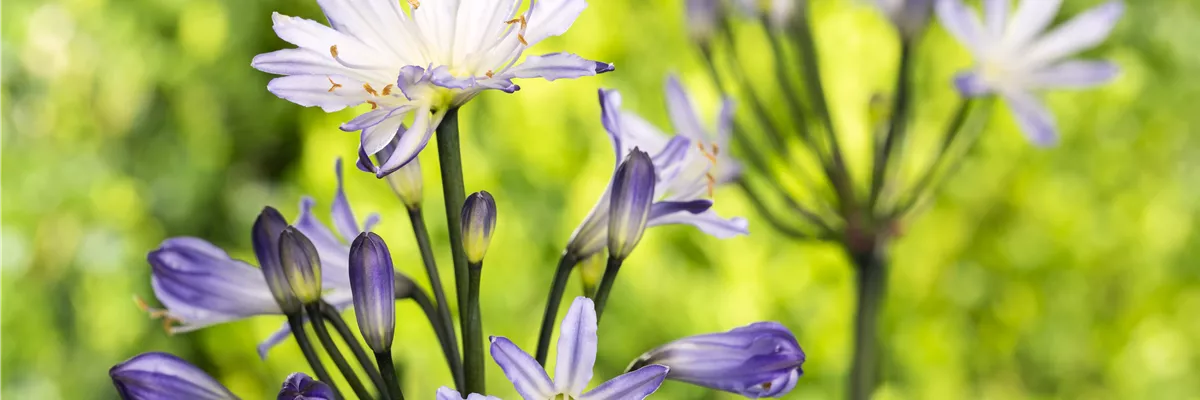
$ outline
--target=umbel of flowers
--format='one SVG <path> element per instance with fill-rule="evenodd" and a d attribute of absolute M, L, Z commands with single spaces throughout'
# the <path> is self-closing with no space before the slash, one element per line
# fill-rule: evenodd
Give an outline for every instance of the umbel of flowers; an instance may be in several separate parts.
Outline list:
<path fill-rule="evenodd" d="M 282 379 L 278 399 L 404 399 L 392 356 L 406 349 L 395 338 L 395 301 L 412 300 L 422 309 L 441 346 L 453 382 L 420 382 L 437 390 L 437 399 L 493 399 L 484 385 L 485 353 L 498 365 L 524 399 L 643 399 L 669 379 L 757 398 L 783 396 L 797 384 L 805 356 L 792 332 L 777 323 L 757 323 L 730 331 L 680 339 L 635 358 L 628 372 L 592 386 L 600 318 L 620 270 L 651 226 L 689 224 L 718 239 L 749 234 L 745 218 L 724 218 L 711 209 L 711 190 L 736 178 L 739 169 L 726 152 L 732 108 L 726 103 L 714 130 L 706 127 L 676 80 L 667 86 L 674 133 L 665 134 L 622 106 L 619 92 L 600 89 L 601 114 L 598 121 L 613 143 L 614 173 L 601 198 L 564 245 L 563 255 L 553 276 L 534 356 L 501 335 L 484 340 L 479 298 L 485 258 L 500 218 L 496 198 L 485 190 L 465 196 L 458 146 L 457 109 L 488 88 L 514 94 L 519 89 L 514 78 L 576 78 L 612 71 L 614 66 L 566 53 L 524 56 L 524 49 L 547 37 L 564 34 L 587 5 L 583 0 L 544 0 L 528 3 L 511 0 L 411 0 L 404 4 L 391 0 L 318 0 L 329 24 L 275 14 L 276 34 L 298 47 L 260 55 L 251 64 L 262 71 L 284 75 L 271 81 L 267 89 L 286 100 L 331 111 L 367 103 L 373 109 L 340 126 L 342 130 L 361 131 L 357 168 L 386 179 L 407 209 L 430 285 L 423 288 L 395 269 L 386 239 L 371 231 L 381 220 L 374 213 L 359 222 L 342 187 L 342 160 L 333 163 L 337 184 L 330 208 L 331 227 L 317 221 L 312 198 L 301 198 L 299 215 L 290 220 L 269 204 L 261 210 L 249 235 L 257 266 L 238 260 L 201 238 L 169 238 L 147 256 L 152 269 L 151 287 L 161 308 L 140 304 L 174 334 L 261 315 L 284 315 L 288 322 L 259 345 L 258 354 L 265 359 L 273 346 L 290 338 L 295 340 L 316 379 L 300 371 Z M 144 352 L 109 370 L 118 395 L 126 399 L 233 399 L 235 395 L 199 368 L 173 355 Z M 436 134 L 455 280 L 452 290 L 460 305 L 457 330 L 424 220 L 422 179 L 417 154 Z M 574 300 L 561 322 L 553 380 L 544 367 L 566 281 L 580 261 L 602 257 L 608 258 L 600 284 Z M 357 337 L 342 315 L 352 307 L 358 323 Z"/>

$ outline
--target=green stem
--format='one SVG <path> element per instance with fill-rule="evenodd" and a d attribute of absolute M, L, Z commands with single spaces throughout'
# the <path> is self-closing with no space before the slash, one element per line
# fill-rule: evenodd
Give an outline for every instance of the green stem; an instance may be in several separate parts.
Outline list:
<path fill-rule="evenodd" d="M 392 400 L 404 400 L 403 396 L 390 352 L 376 352 L 375 355 L 379 368 L 383 374 L 383 378 L 386 382 L 388 392 Z"/>
<path fill-rule="evenodd" d="M 819 58 L 811 26 L 811 19 L 808 13 L 809 4 L 803 3 L 797 11 L 795 27 L 798 39 L 806 84 L 813 104 L 817 112 L 822 118 L 828 138 L 833 163 L 831 180 L 844 212 L 853 209 L 854 200 L 854 190 L 850 180 L 850 175 L 843 157 L 835 127 L 828 105 L 819 67 Z"/>
<path fill-rule="evenodd" d="M 879 367 L 877 323 L 886 290 L 887 260 L 883 245 L 873 245 L 861 250 L 846 249 L 857 270 L 857 296 L 854 355 L 849 384 L 850 400 L 867 400 L 874 391 Z"/>
<path fill-rule="evenodd" d="M 439 321 L 430 321 L 436 325 L 440 321 L 441 331 L 440 335 L 444 336 L 442 346 L 449 346 L 449 349 L 444 349 L 448 360 L 460 360 L 457 336 L 455 332 L 453 321 L 432 248 L 430 239 L 421 208 L 409 209 L 409 216 L 418 245 L 437 305 L 436 309 Z M 453 368 L 452 374 L 457 388 L 464 389 L 463 372 L 460 364 Z"/>
<path fill-rule="evenodd" d="M 361 399 L 370 399 L 372 398 L 367 388 L 363 384 L 351 366 L 343 356 L 333 340 L 324 324 L 324 319 L 319 309 L 319 305 L 314 303 L 305 305 L 306 313 L 309 317 L 313 329 L 325 350 L 350 385 L 355 394 Z"/>
<path fill-rule="evenodd" d="M 620 268 L 622 264 L 623 260 L 609 256 L 607 265 L 600 284 L 597 289 L 594 299 L 597 318 L 597 324 L 603 312 L 608 298 Z"/>
<path fill-rule="evenodd" d="M 436 132 L 442 180 L 442 185 L 445 202 L 445 210 L 454 267 L 457 300 L 460 306 L 467 303 L 468 287 L 468 266 L 462 240 L 460 213 L 465 197 L 459 139 L 458 120 L 458 108 L 450 108 L 437 128 Z M 459 312 L 460 325 L 465 327 L 467 322 L 465 313 Z"/>
<path fill-rule="evenodd" d="M 485 393 L 485 368 L 482 342 L 481 313 L 479 304 L 480 286 L 482 263 L 473 263 L 468 267 L 469 279 L 467 305 L 465 310 L 466 322 L 463 326 L 463 344 L 466 385 L 466 393 Z"/>
<path fill-rule="evenodd" d="M 898 161 L 901 154 L 894 154 L 896 145 L 903 142 L 911 112 L 911 94 L 912 45 L 907 40 L 901 43 L 901 52 L 893 104 L 889 126 L 883 146 L 876 151 L 873 168 L 872 178 L 868 204 L 868 208 L 873 214 L 886 180 L 890 165 L 899 162 L 892 160 L 893 154 Z"/>
<path fill-rule="evenodd" d="M 548 354 L 550 341 L 554 328 L 554 324 L 570 274 L 579 260 L 568 252 L 564 252 L 560 259 L 553 278 L 542 320 L 535 359 L 544 367 Z"/>
<path fill-rule="evenodd" d="M 385 393 L 385 382 L 378 369 L 376 369 L 368 354 L 361 345 L 349 327 L 342 318 L 339 312 L 331 305 L 324 301 L 320 301 L 319 305 L 322 316 L 325 320 L 331 323 L 339 335 L 348 346 L 372 382 L 381 393 Z"/>
<path fill-rule="evenodd" d="M 451 354 L 450 349 L 450 339 L 445 335 L 437 321 L 437 310 L 427 294 L 421 289 L 417 289 L 412 292 L 411 298 L 423 311 L 430 323 L 441 346 L 449 368 L 455 380 L 457 388 L 461 391 L 465 389 L 462 376 L 463 367 L 461 361 L 456 354 Z"/>
<path fill-rule="evenodd" d="M 894 210 L 891 217 L 898 217 L 909 211 L 924 198 L 934 183 L 937 172 L 948 157 L 949 150 L 958 140 L 961 131 L 966 130 L 965 126 L 970 116 L 974 100 L 964 99 L 960 103 L 943 137 L 942 143 L 936 155 L 911 191 L 908 200 Z M 956 160 L 948 170 L 954 170 L 961 162 L 975 141 L 972 140 L 966 145 L 967 149 L 962 151 L 963 155 Z M 981 106 L 985 107 L 990 106 L 990 102 Z"/>
<path fill-rule="evenodd" d="M 327 384 L 331 388 L 338 399 L 345 398 L 336 385 L 328 371 L 321 362 L 319 356 L 307 335 L 301 315 L 297 314 L 287 316 L 289 326 L 305 358 L 316 375 L 319 380 Z"/>

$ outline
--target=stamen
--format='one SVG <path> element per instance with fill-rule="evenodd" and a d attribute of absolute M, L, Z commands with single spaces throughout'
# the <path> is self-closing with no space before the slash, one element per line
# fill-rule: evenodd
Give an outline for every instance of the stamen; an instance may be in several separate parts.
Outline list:
<path fill-rule="evenodd" d="M 342 87 L 342 85 L 335 82 L 329 77 L 327 75 L 327 78 L 331 84 L 331 86 L 328 90 L 328 92 L 332 92 L 336 89 Z"/>
<path fill-rule="evenodd" d="M 528 22 L 525 16 L 522 15 L 517 18 L 505 21 L 506 24 L 520 23 L 519 31 L 517 35 L 518 40 L 524 45 L 528 46 L 528 41 L 524 38 L 523 33 L 527 29 Z"/>
<path fill-rule="evenodd" d="M 709 198 L 711 199 L 714 197 L 714 193 L 716 182 L 715 178 L 710 171 L 709 173 L 704 174 L 707 180 L 707 193 Z"/>
<path fill-rule="evenodd" d="M 389 84 L 385 86 L 381 92 L 382 96 L 386 96 L 390 95 L 391 91 L 394 86 L 393 84 Z"/>
<path fill-rule="evenodd" d="M 408 2 L 413 11 L 418 9 L 420 5 L 420 1 L 418 0 L 408 0 Z"/>
<path fill-rule="evenodd" d="M 716 183 L 716 179 L 712 173 L 712 168 L 716 167 L 718 161 L 717 156 L 719 153 L 719 147 L 714 143 L 710 144 L 711 150 L 707 149 L 702 142 L 697 141 L 697 146 L 703 156 L 709 161 L 711 165 L 705 173 L 708 195 L 711 199 L 714 195 L 714 191 Z"/>
<path fill-rule="evenodd" d="M 377 97 L 379 95 L 377 91 L 368 84 L 370 83 L 364 83 L 363 86 L 364 90 L 368 93 L 372 95 Z"/>
<path fill-rule="evenodd" d="M 338 54 L 337 45 L 332 45 L 330 48 L 330 53 L 332 57 L 337 58 L 339 53 Z"/>
<path fill-rule="evenodd" d="M 378 104 L 376 102 L 372 101 L 367 101 L 365 102 L 371 105 L 371 109 L 374 110 L 378 108 Z"/>
<path fill-rule="evenodd" d="M 493 78 L 494 76 L 494 74 L 492 70 L 489 70 L 485 72 L 485 75 L 489 78 Z"/>
<path fill-rule="evenodd" d="M 715 142 L 711 144 L 711 151 L 714 157 L 719 155 L 720 148 L 718 146 Z"/>
<path fill-rule="evenodd" d="M 517 37 L 521 44 L 526 46 L 530 45 L 528 43 L 521 33 L 519 33 L 518 32 Z"/>

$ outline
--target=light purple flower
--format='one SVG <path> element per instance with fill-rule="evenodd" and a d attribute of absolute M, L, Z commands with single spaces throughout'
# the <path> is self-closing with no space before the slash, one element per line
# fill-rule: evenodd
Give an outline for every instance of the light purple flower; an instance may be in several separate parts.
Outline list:
<path fill-rule="evenodd" d="M 474 393 L 470 394 L 464 398 L 459 392 L 453 389 L 443 386 L 436 391 L 436 400 L 501 400 L 497 397 L 493 396 L 487 396 Z"/>
<path fill-rule="evenodd" d="M 199 368 L 173 355 L 159 352 L 151 352 L 138 355 L 111 368 L 109 374 L 118 393 L 124 400 L 169 400 L 176 399 L 217 400 L 238 399 L 229 390 Z"/>
<path fill-rule="evenodd" d="M 562 398 L 585 400 L 641 400 L 656 391 L 668 373 L 668 368 L 660 365 L 648 365 L 619 376 L 596 387 L 587 393 L 583 393 L 592 377 L 598 341 L 597 332 L 597 319 L 592 301 L 584 297 L 577 297 L 561 323 L 554 380 L 550 379 L 545 370 L 535 359 L 504 337 L 491 337 L 491 354 L 506 376 L 514 385 L 518 393 L 526 400 L 550 400 Z"/>
<path fill-rule="evenodd" d="M 363 339 L 375 353 L 389 353 L 394 336 L 395 320 L 395 273 L 389 249 L 383 239 L 373 232 L 363 232 L 355 239 L 351 247 L 349 273 L 356 317 Z"/>
<path fill-rule="evenodd" d="M 146 257 L 152 267 L 151 284 L 156 297 L 165 309 L 147 309 L 152 316 L 166 319 L 169 333 L 189 332 L 214 325 L 260 315 L 279 315 L 283 313 L 276 301 L 261 270 L 240 260 L 233 259 L 224 251 L 203 239 L 188 237 L 175 237 L 166 240 Z M 352 300 L 348 272 L 349 247 L 346 241 L 337 237 L 312 214 L 314 200 L 305 196 L 300 203 L 300 215 L 292 225 L 313 242 L 321 261 L 323 298 L 340 310 L 350 306 Z M 379 218 L 375 213 L 368 216 L 360 230 L 342 188 L 341 160 L 334 165 L 338 183 L 332 208 L 332 221 L 340 236 L 346 239 L 356 237 L 361 231 L 369 231 Z M 259 355 L 264 357 L 269 349 L 290 335 L 290 329 L 285 322 L 282 328 L 258 346 Z M 267 259 L 260 255 L 259 260 Z"/>
<path fill-rule="evenodd" d="M 630 369 L 638 368 L 650 364 L 667 365 L 671 369 L 667 378 L 710 388 L 739 394 L 750 398 L 771 397 L 780 397 L 792 390 L 803 372 L 801 367 L 806 357 L 793 334 L 786 328 L 776 322 L 759 322 L 726 332 L 693 336 L 677 340 L 647 352 L 632 363 Z"/>
<path fill-rule="evenodd" d="M 913 38 L 922 32 L 927 25 L 932 13 L 933 0 L 872 0 L 875 4 L 888 18 L 900 33 L 902 37 Z"/>
<path fill-rule="evenodd" d="M 621 109 L 621 97 L 618 91 L 601 89 L 599 93 L 602 113 L 602 122 L 612 141 L 618 164 L 632 149 L 637 148 L 651 155 L 657 180 L 648 227 L 671 224 L 690 224 L 713 236 L 721 239 L 748 234 L 747 221 L 739 217 L 724 219 L 710 209 L 712 192 L 715 187 L 736 179 L 741 168 L 724 151 L 728 142 L 732 117 L 732 102 L 725 99 L 717 121 L 715 132 L 710 132 L 700 121 L 690 99 L 673 77 L 667 84 L 667 106 L 676 134 L 671 136 L 666 135 L 638 115 Z M 581 260 L 605 248 L 607 234 L 612 183 L 584 221 L 574 232 L 567 250 Z"/>
<path fill-rule="evenodd" d="M 337 400 L 333 391 L 329 386 L 303 373 L 296 372 L 289 375 L 284 382 L 280 391 L 277 396 L 277 400 Z"/>
<path fill-rule="evenodd" d="M 317 106 L 328 112 L 368 103 L 373 109 L 340 126 L 345 131 L 361 131 L 360 151 L 374 156 L 398 135 L 395 151 L 377 166 L 362 168 L 382 178 L 414 159 L 427 143 L 449 108 L 460 106 L 484 90 L 494 89 L 512 93 L 520 88 L 511 80 L 519 78 L 541 78 L 549 80 L 589 76 L 613 70 L 612 64 L 596 62 L 566 52 L 521 58 L 526 48 L 549 37 L 564 34 L 587 5 L 584 0 L 544 0 L 533 2 L 524 13 L 518 13 L 524 0 L 409 0 L 411 11 L 404 10 L 396 0 L 317 0 L 329 22 L 329 27 L 312 20 L 273 14 L 276 35 L 298 47 L 257 55 L 251 65 L 262 71 L 285 76 L 270 81 L 268 91 L 302 106 Z M 413 123 L 406 127 L 401 124 L 409 114 L 413 114 Z"/>
<path fill-rule="evenodd" d="M 1057 141 L 1057 128 L 1052 114 L 1034 93 L 1041 90 L 1056 88 L 1085 88 L 1107 83 L 1119 74 L 1118 67 L 1108 61 L 1070 60 L 1070 56 L 1096 46 L 1106 39 L 1123 13 L 1124 5 L 1120 0 L 1111 1 L 1086 11 L 1058 27 L 1046 32 L 1059 9 L 1062 0 L 1022 0 L 1010 17 L 1009 0 L 984 0 L 983 21 L 960 0 L 938 0 L 936 10 L 942 25 L 971 52 L 977 63 L 972 70 L 959 74 L 954 81 L 961 95 L 972 97 L 997 94 L 1008 104 L 1022 130 L 1037 145 L 1051 145 Z"/>

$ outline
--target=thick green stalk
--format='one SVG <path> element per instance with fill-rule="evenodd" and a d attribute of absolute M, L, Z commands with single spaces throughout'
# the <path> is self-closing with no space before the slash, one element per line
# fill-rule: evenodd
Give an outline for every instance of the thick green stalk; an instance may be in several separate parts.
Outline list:
<path fill-rule="evenodd" d="M 541 326 L 535 359 L 544 366 L 548 357 L 549 345 L 560 304 L 571 273 L 577 262 L 577 258 L 565 251 L 560 259 L 550 288 Z"/>
<path fill-rule="evenodd" d="M 608 298 L 611 291 L 620 268 L 624 260 L 609 256 L 606 268 L 600 284 L 597 289 L 594 299 L 597 318 L 597 324 L 602 315 Z"/>
<path fill-rule="evenodd" d="M 466 304 L 468 292 L 468 267 L 462 240 L 460 213 L 465 199 L 459 139 L 458 120 L 458 108 L 450 108 L 446 113 L 436 132 L 442 180 L 442 185 L 445 203 L 445 210 L 453 261 L 456 284 L 456 296 L 460 307 Z M 460 312 L 460 325 L 464 327 L 467 323 L 465 313 Z"/>
<path fill-rule="evenodd" d="M 307 336 L 302 317 L 299 313 L 295 315 L 288 315 L 288 323 L 302 353 L 319 380 L 325 383 L 331 388 L 338 399 L 345 398 L 336 385 L 328 371 L 322 363 L 313 345 Z"/>
<path fill-rule="evenodd" d="M 305 308 L 314 331 L 330 358 L 339 369 L 357 396 L 361 399 L 372 399 L 370 392 L 361 381 L 352 367 L 343 356 L 333 340 L 324 324 L 324 320 L 320 311 L 318 304 L 307 304 Z"/>
<path fill-rule="evenodd" d="M 442 345 L 450 348 L 444 350 L 447 354 L 447 360 L 460 360 L 458 341 L 448 303 L 442 284 L 431 244 L 430 238 L 421 208 L 409 209 L 409 216 L 431 286 L 436 303 L 437 316 L 439 321 L 430 321 L 436 325 L 440 321 L 441 331 L 440 335 L 444 336 Z M 460 363 L 451 364 L 456 387 L 464 390 L 463 373 Z"/>
<path fill-rule="evenodd" d="M 399 382 L 390 352 L 376 352 L 375 355 L 379 368 L 383 374 L 383 378 L 386 382 L 387 388 L 387 392 L 392 400 L 403 400 L 404 397 L 400 388 Z"/>
<path fill-rule="evenodd" d="M 372 382 L 381 393 L 385 393 L 385 381 L 378 369 L 376 369 L 370 357 L 355 336 L 338 311 L 331 305 L 322 300 L 319 304 L 321 314 L 325 320 L 331 323 L 339 335 L 352 351 L 355 357 Z"/>
<path fill-rule="evenodd" d="M 481 314 L 479 302 L 480 286 L 482 263 L 475 263 L 468 266 L 469 282 L 467 302 L 464 314 L 467 322 L 463 325 L 463 341 L 466 387 L 466 393 L 485 393 L 485 366 L 483 352 L 483 344 L 481 324 Z"/>
<path fill-rule="evenodd" d="M 857 296 L 854 355 L 849 384 L 850 400 L 865 400 L 870 398 L 875 388 L 879 365 L 877 323 L 886 290 L 887 276 L 887 256 L 882 243 L 852 250 L 848 245 L 846 250 L 857 270 Z"/>

